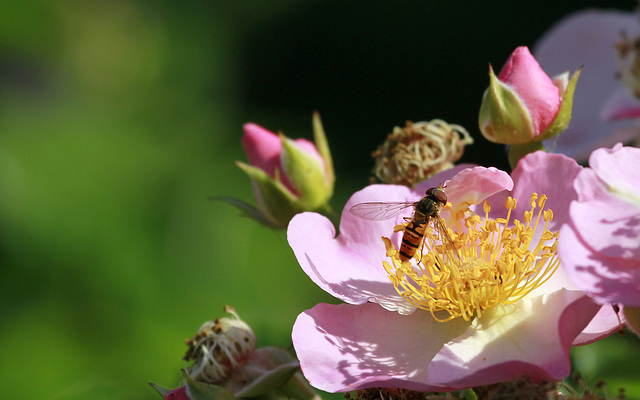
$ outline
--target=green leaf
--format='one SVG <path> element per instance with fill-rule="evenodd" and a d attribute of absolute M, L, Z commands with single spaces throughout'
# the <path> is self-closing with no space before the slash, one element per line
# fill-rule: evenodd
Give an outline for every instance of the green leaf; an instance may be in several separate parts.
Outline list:
<path fill-rule="evenodd" d="M 508 151 L 508 158 L 511 169 L 515 169 L 520 159 L 530 153 L 541 150 L 541 151 L 545 151 L 542 141 L 533 142 L 522 144 L 510 145 Z"/>
<path fill-rule="evenodd" d="M 298 362 L 292 362 L 292 363 L 279 366 L 268 372 L 252 382 L 244 388 L 236 393 L 236 397 L 255 397 L 266 393 L 273 390 L 276 390 L 286 383 L 295 373 L 298 370 L 299 366 Z"/>
<path fill-rule="evenodd" d="M 149 385 L 154 389 L 164 398 L 164 396 L 168 393 L 174 389 L 170 389 L 164 388 L 154 383 L 151 383 L 150 381 Z"/>
<path fill-rule="evenodd" d="M 626 320 L 628 328 L 637 335 L 640 336 L 640 307 L 636 307 L 624 306 L 623 311 L 624 316 Z"/>
<path fill-rule="evenodd" d="M 299 369 L 299 363 L 287 350 L 277 347 L 270 346 L 257 349 L 235 372 L 233 377 L 225 385 L 236 397 L 254 397 L 277 392 Z"/>
<path fill-rule="evenodd" d="M 189 396 L 191 400 L 236 400 L 236 398 L 225 388 L 196 381 L 190 378 L 183 368 L 182 373 L 186 383 Z"/>
<path fill-rule="evenodd" d="M 257 201 L 261 214 L 269 223 L 270 227 L 281 228 L 286 227 L 291 218 L 296 214 L 302 210 L 299 206 L 299 201 L 283 184 L 276 179 L 271 178 L 266 172 L 258 168 L 239 161 L 235 163 L 251 178 L 253 184 L 256 186 L 259 193 Z"/>
<path fill-rule="evenodd" d="M 290 379 L 279 389 L 289 398 L 301 400 L 321 400 L 321 398 L 315 390 L 311 386 L 303 376 L 300 372 L 296 372 L 291 379 Z"/>
<path fill-rule="evenodd" d="M 216 197 L 211 197 L 210 200 L 221 201 L 229 204 L 239 209 L 245 216 L 253 219 L 267 226 L 272 227 L 271 221 L 264 216 L 257 208 L 239 199 L 233 198 L 231 197 L 220 196 Z"/>

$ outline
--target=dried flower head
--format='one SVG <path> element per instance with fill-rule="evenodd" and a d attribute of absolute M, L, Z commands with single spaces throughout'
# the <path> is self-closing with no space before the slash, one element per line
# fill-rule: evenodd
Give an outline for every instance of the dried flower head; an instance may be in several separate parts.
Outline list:
<path fill-rule="evenodd" d="M 219 383 L 229 376 L 232 371 L 240 366 L 248 357 L 255 348 L 255 336 L 252 330 L 238 315 L 232 307 L 225 306 L 224 311 L 232 316 L 231 318 L 219 318 L 214 321 L 208 321 L 203 324 L 193 338 L 187 339 L 186 343 L 189 347 L 183 359 L 188 362 L 192 360 L 195 362 L 187 370 L 188 376 L 197 381 L 215 384 Z"/>
<path fill-rule="evenodd" d="M 404 128 L 396 127 L 381 146 L 372 154 L 375 164 L 372 172 L 382 183 L 398 184 L 413 187 L 418 183 L 427 179 L 439 172 L 450 168 L 462 156 L 465 145 L 472 144 L 473 140 L 466 130 L 461 126 L 448 124 L 444 121 L 435 119 L 427 122 L 407 122 Z"/>

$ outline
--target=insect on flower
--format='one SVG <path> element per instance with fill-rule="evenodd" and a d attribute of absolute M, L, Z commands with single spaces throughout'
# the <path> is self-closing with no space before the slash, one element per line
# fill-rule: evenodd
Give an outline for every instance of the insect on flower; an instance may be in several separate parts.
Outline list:
<path fill-rule="evenodd" d="M 422 199 L 416 202 L 369 202 L 357 204 L 350 208 L 350 213 L 360 218 L 369 220 L 378 221 L 389 219 L 395 217 L 403 210 L 409 207 L 414 207 L 414 214 L 412 218 L 404 218 L 409 221 L 404 231 L 399 254 L 402 262 L 410 260 L 415 254 L 417 250 L 422 244 L 428 224 L 431 223 L 439 235 L 443 245 L 453 245 L 443 221 L 439 214 L 441 208 L 447 204 L 447 197 L 442 186 L 429 188 Z"/>

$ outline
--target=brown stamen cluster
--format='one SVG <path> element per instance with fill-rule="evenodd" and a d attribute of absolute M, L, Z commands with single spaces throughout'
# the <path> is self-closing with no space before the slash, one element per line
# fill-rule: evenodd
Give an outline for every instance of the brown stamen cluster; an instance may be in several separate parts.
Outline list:
<path fill-rule="evenodd" d="M 439 172 L 450 168 L 462 156 L 465 145 L 472 144 L 473 140 L 466 130 L 461 126 L 448 124 L 440 119 L 426 122 L 407 122 L 404 128 L 396 127 L 381 146 L 372 154 L 375 164 L 372 172 L 383 183 L 398 184 L 413 187 L 418 183 L 427 179 Z"/>
<path fill-rule="evenodd" d="M 617 78 L 624 84 L 630 88 L 634 94 L 636 98 L 640 98 L 640 36 L 631 38 L 623 31 L 620 39 L 616 44 L 616 50 L 617 52 L 616 59 L 618 66 Z"/>
<path fill-rule="evenodd" d="M 192 365 L 186 369 L 188 374 L 194 380 L 207 383 L 217 384 L 229 376 L 232 371 L 243 363 L 255 347 L 255 335 L 251 329 L 237 314 L 233 308 L 226 306 L 224 311 L 231 314 L 231 318 L 219 318 L 214 321 L 207 321 L 200 328 L 194 337 L 186 339 L 187 351 L 183 358 L 186 362 L 193 361 Z"/>

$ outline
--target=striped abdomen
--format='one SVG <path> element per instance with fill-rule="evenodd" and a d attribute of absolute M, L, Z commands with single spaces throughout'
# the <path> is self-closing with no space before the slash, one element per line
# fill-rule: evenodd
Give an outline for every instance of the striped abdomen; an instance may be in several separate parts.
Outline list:
<path fill-rule="evenodd" d="M 421 244 L 423 239 L 428 220 L 427 219 L 421 220 L 414 219 L 405 227 L 400 249 L 400 258 L 401 262 L 408 261 L 414 256 L 417 249 Z"/>

